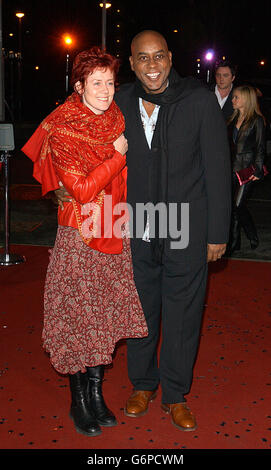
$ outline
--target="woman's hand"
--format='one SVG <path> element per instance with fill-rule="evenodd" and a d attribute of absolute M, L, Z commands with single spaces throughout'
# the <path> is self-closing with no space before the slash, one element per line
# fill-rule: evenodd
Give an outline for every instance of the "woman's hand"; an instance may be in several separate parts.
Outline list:
<path fill-rule="evenodd" d="M 125 155 L 128 150 L 128 144 L 127 140 L 123 134 L 121 134 L 115 141 L 113 144 L 116 150 L 123 155 Z"/>
<path fill-rule="evenodd" d="M 260 178 L 253 175 L 252 174 L 249 178 L 249 180 L 254 181 L 256 181 L 260 179 Z"/>

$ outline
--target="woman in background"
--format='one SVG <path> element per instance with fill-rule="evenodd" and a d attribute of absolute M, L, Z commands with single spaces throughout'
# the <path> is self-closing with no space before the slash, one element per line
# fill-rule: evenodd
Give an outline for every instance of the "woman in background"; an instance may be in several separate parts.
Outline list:
<path fill-rule="evenodd" d="M 247 201 L 255 182 L 260 180 L 263 176 L 263 166 L 265 155 L 265 120 L 259 109 L 256 92 L 253 87 L 244 85 L 235 88 L 233 92 L 232 101 L 234 111 L 229 121 L 229 129 L 232 161 L 233 181 L 233 205 L 231 230 L 229 242 L 227 250 L 227 254 L 232 254 L 235 250 L 239 250 L 241 246 L 241 227 L 243 228 L 246 235 L 249 240 L 252 249 L 256 249 L 259 243 L 256 227 L 247 206 Z M 241 180 L 242 170 L 246 170 L 248 175 L 247 180 L 244 184 Z"/>
<path fill-rule="evenodd" d="M 44 297 L 44 311 L 43 344 L 55 369 L 62 374 L 69 374 L 72 401 L 70 415 L 78 432 L 94 437 L 102 432 L 100 426 L 113 426 L 117 424 L 115 417 L 104 401 L 102 390 L 104 366 L 111 363 L 115 345 L 120 339 L 147 336 L 147 327 L 133 278 L 129 239 L 125 235 L 123 227 L 119 230 L 119 236 L 114 232 L 108 235 L 118 217 L 113 213 L 115 205 L 126 201 L 126 153 L 128 146 L 124 134 L 124 118 L 114 101 L 115 81 L 119 65 L 116 58 L 95 47 L 77 55 L 74 61 L 71 82 L 74 92 L 55 110 L 46 118 L 22 149 L 34 162 L 34 175 L 42 185 L 43 194 L 50 190 L 56 190 L 61 182 L 71 196 L 71 202 L 65 202 L 63 208 L 58 210 L 58 229 L 47 272 Z M 105 197 L 113 199 L 109 210 L 105 208 Z"/>

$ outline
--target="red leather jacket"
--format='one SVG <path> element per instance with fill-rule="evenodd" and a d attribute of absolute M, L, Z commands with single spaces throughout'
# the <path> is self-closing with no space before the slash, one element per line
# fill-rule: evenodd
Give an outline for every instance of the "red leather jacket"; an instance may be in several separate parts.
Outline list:
<path fill-rule="evenodd" d="M 91 171 L 86 177 L 66 172 L 55 167 L 55 173 L 70 195 L 78 202 L 83 205 L 93 201 L 100 192 L 104 189 L 105 195 L 112 196 L 112 204 L 111 208 L 112 224 L 107 211 L 104 218 L 104 205 L 102 205 L 101 216 L 102 232 L 107 228 L 103 225 L 111 224 L 112 228 L 121 215 L 114 214 L 114 208 L 118 203 L 125 202 L 127 194 L 126 187 L 127 174 L 126 157 L 116 151 L 112 158 L 105 161 Z M 94 238 L 89 242 L 89 246 L 94 249 L 106 253 L 111 253 L 116 254 L 121 252 L 123 247 L 122 238 L 115 235 L 112 229 L 112 234 L 108 236 L 102 236 L 98 238 Z M 59 225 L 70 226 L 78 229 L 78 225 L 74 208 L 72 202 L 65 202 L 64 209 L 58 208 L 58 221 Z"/>
<path fill-rule="evenodd" d="M 107 253 L 121 253 L 123 246 L 120 229 L 118 235 L 113 229 L 117 224 L 124 221 L 123 213 L 115 215 L 114 211 L 116 204 L 126 202 L 126 157 L 115 150 L 113 143 L 124 130 L 124 119 L 117 105 L 113 101 L 109 109 L 102 115 L 97 115 L 87 108 L 81 101 L 80 96 L 73 92 L 64 103 L 53 111 L 39 126 L 21 150 L 34 162 L 33 176 L 42 184 L 42 194 L 58 189 L 60 180 L 72 198 L 72 203 L 64 203 L 64 210 L 59 209 L 58 216 L 58 224 L 77 228 L 85 243 L 94 249 Z M 107 205 L 110 198 L 111 206 Z M 84 152 L 86 159 L 82 160 Z"/>

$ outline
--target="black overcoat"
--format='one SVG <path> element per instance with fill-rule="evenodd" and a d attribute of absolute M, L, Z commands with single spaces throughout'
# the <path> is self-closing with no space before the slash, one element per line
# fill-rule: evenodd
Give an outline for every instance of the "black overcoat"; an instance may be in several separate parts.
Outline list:
<path fill-rule="evenodd" d="M 252 165 L 255 167 L 255 176 L 261 178 L 263 175 L 263 166 L 266 154 L 265 125 L 263 117 L 255 113 L 254 117 L 251 120 L 247 128 L 243 130 L 244 124 L 240 127 L 235 143 L 233 139 L 233 130 L 237 120 L 236 118 L 228 127 L 231 152 L 232 162 L 232 168 L 234 172 L 248 167 Z"/>
<path fill-rule="evenodd" d="M 227 242 L 229 233 L 231 206 L 231 173 L 230 156 L 226 124 L 214 93 L 199 84 L 199 87 L 189 86 L 189 80 L 184 79 L 184 89 L 181 98 L 178 102 L 171 105 L 167 130 L 168 180 L 168 202 L 183 203 L 189 203 L 189 243 L 186 249 L 169 250 L 171 236 L 167 244 L 168 255 L 173 257 L 178 262 L 189 262 L 206 259 L 206 251 L 207 243 L 218 244 Z M 127 190 L 127 202 L 132 206 L 134 215 L 136 210 L 136 203 L 145 203 L 149 202 L 148 184 L 150 160 L 157 157 L 160 141 L 157 131 L 157 125 L 153 136 L 151 149 L 149 149 L 145 136 L 140 116 L 138 99 L 135 95 L 134 83 L 129 83 L 121 86 L 114 98 L 124 115 L 126 128 L 125 135 L 128 141 L 127 163 L 128 169 Z M 137 240 L 133 238 L 131 243 L 132 251 L 136 249 Z"/>

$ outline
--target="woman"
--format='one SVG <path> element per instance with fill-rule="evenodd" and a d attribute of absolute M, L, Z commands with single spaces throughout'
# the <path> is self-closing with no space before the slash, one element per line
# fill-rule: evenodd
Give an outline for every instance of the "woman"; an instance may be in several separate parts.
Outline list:
<path fill-rule="evenodd" d="M 242 226 L 249 241 L 252 249 L 256 249 L 259 243 L 256 228 L 250 213 L 246 205 L 248 198 L 255 182 L 260 180 L 263 176 L 263 164 L 265 156 L 265 122 L 258 105 L 256 92 L 254 88 L 250 86 L 238 86 L 233 92 L 232 102 L 234 110 L 229 122 L 230 139 L 232 158 L 233 180 L 233 201 L 232 222 L 230 238 L 227 253 L 232 254 L 235 250 L 239 250 L 241 245 L 241 226 Z M 247 182 L 243 184 L 242 175 L 244 168 L 248 174 Z"/>
<path fill-rule="evenodd" d="M 74 422 L 77 431 L 90 436 L 101 434 L 101 426 L 113 426 L 117 424 L 115 416 L 106 406 L 102 392 L 104 365 L 111 363 L 115 345 L 120 338 L 142 337 L 147 335 L 146 323 L 133 279 L 129 241 L 123 228 L 118 233 L 110 228 L 119 220 L 113 212 L 115 205 L 126 200 L 126 160 L 127 142 L 124 136 L 124 118 L 113 100 L 115 89 L 114 84 L 118 68 L 118 60 L 96 47 L 78 54 L 74 62 L 71 81 L 74 91 L 67 100 L 46 118 L 22 149 L 34 162 L 34 176 L 41 182 L 43 194 L 50 190 L 56 190 L 61 182 L 72 197 L 71 202 L 64 202 L 64 209 L 58 211 L 58 229 L 48 268 L 45 286 L 43 344 L 55 369 L 60 373 L 69 375 L 72 400 L 70 415 Z M 113 202 L 109 209 L 105 199 Z"/>

